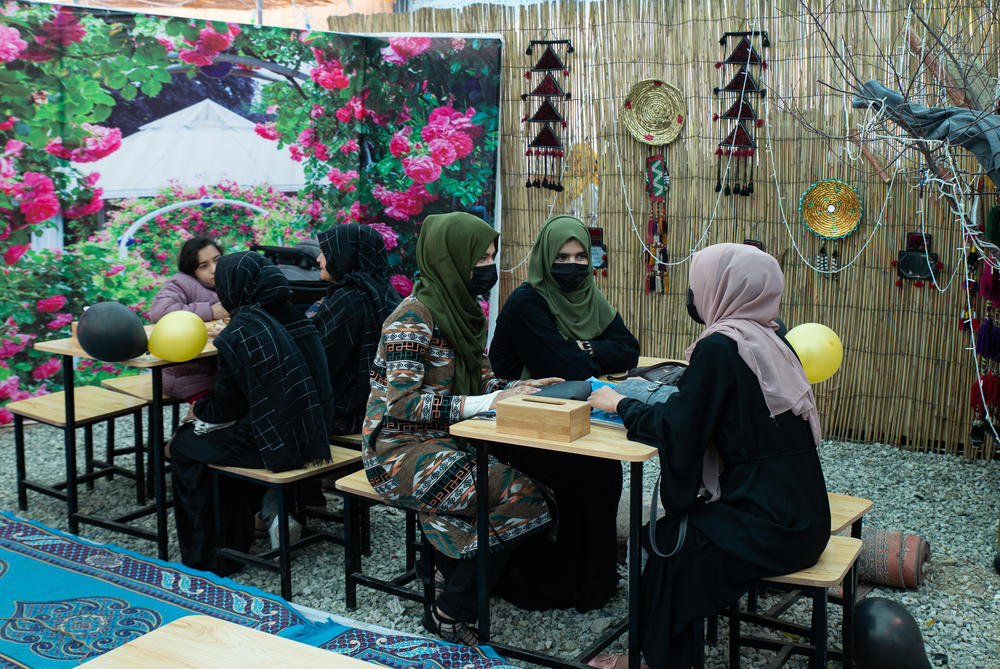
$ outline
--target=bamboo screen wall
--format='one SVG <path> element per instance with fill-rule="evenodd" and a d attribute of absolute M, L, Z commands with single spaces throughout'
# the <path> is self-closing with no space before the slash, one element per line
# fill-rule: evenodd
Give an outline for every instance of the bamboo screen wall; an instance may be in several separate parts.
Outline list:
<path fill-rule="evenodd" d="M 960 230 L 944 203 L 929 194 L 923 197 L 900 173 L 890 188 L 840 140 L 821 137 L 804 129 L 789 110 L 841 137 L 860 112 L 849 112 L 844 97 L 818 82 L 843 83 L 814 25 L 795 3 L 702 2 L 561 2 L 519 7 L 475 5 L 458 10 L 422 10 L 411 14 L 329 17 L 331 30 L 358 32 L 500 32 L 505 40 L 501 150 L 503 270 L 501 287 L 504 297 L 527 276 L 522 261 L 547 213 L 575 212 L 589 224 L 603 227 L 609 252 L 609 276 L 598 278 L 599 285 L 639 338 L 644 355 L 679 357 L 698 332 L 684 310 L 690 250 L 710 243 L 756 239 L 779 260 L 787 280 L 781 317 L 791 326 L 812 320 L 831 326 L 844 342 L 845 358 L 839 373 L 815 387 L 826 436 L 959 452 L 967 448 L 970 387 L 975 378 L 970 335 L 957 329 L 964 296 Z M 528 90 L 524 74 L 534 62 L 524 52 L 531 39 L 571 39 L 575 50 L 565 61 L 571 69 L 564 146 L 583 143 L 597 151 L 597 198 L 525 188 L 525 147 L 530 138 L 520 120 L 534 103 L 519 99 Z M 767 122 L 759 131 L 760 151 L 755 193 L 751 197 L 717 196 L 715 147 L 722 138 L 712 116 L 718 107 L 712 88 L 726 84 L 714 64 L 728 56 L 718 42 L 724 31 L 768 30 L 771 44 L 764 81 L 770 93 L 757 111 Z M 814 182 L 829 178 L 843 179 L 857 187 L 866 211 L 859 229 L 836 246 L 845 270 L 832 280 L 809 269 L 822 243 L 799 221 L 799 196 Z M 881 51 L 911 73 L 919 61 L 904 49 L 907 14 L 902 0 L 888 6 L 880 0 L 868 0 L 868 4 L 844 10 L 840 2 L 821 21 L 831 37 L 865 60 L 879 62 Z M 679 139 L 659 151 L 633 140 L 620 123 L 619 111 L 630 85 L 647 78 L 660 78 L 682 89 L 688 115 Z M 669 293 L 644 294 L 645 256 L 641 242 L 649 212 L 643 174 L 646 156 L 664 153 L 672 179 L 669 216 Z M 929 232 L 944 265 L 940 287 L 896 286 L 895 260 L 908 231 Z M 961 24 L 971 31 L 997 29 L 976 16 L 989 13 L 985 2 L 962 7 Z M 886 81 L 885 69 L 874 67 L 860 75 Z M 893 166 L 915 171 L 919 164 L 906 157 Z M 943 21 L 943 10 L 921 9 Z M 985 457 L 993 457 L 994 447 L 988 440 Z"/>

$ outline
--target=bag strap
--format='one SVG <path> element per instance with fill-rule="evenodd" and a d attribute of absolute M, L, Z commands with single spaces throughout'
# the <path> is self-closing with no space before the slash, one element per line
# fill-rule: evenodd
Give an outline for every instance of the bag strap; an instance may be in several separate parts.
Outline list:
<path fill-rule="evenodd" d="M 649 533 L 649 541 L 652 551 L 658 556 L 662 558 L 668 558 L 673 556 L 680 551 L 685 541 L 688 519 L 688 514 L 685 512 L 680 521 L 677 541 L 675 547 L 668 553 L 664 553 L 657 547 L 655 537 L 655 527 L 657 520 L 659 490 L 660 482 L 662 478 L 662 473 L 658 478 L 654 487 L 650 510 Z"/>

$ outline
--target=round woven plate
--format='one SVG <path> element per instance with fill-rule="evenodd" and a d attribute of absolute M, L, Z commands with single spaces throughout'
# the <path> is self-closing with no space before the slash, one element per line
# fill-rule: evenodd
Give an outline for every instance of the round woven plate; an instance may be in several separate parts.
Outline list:
<path fill-rule="evenodd" d="M 633 85 L 624 101 L 621 119 L 628 132 L 638 141 L 652 145 L 663 145 L 672 142 L 679 136 L 681 128 L 685 122 L 686 110 L 682 93 L 677 87 L 657 79 L 647 79 Z"/>
<path fill-rule="evenodd" d="M 840 180 L 830 179 L 815 183 L 801 195 L 799 208 L 803 223 L 817 236 L 827 239 L 843 238 L 851 234 L 859 225 L 863 212 L 863 207 L 858 193 L 852 185 Z"/>

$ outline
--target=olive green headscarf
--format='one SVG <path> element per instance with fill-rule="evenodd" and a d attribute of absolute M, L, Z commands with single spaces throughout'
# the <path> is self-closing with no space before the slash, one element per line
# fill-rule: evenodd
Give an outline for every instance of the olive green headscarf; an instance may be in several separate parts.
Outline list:
<path fill-rule="evenodd" d="M 424 221 L 418 237 L 416 255 L 420 276 L 413 293 L 430 311 L 435 325 L 456 351 L 456 373 L 453 393 L 457 395 L 476 395 L 482 392 L 482 358 L 485 348 L 487 333 L 487 321 L 477 300 L 469 291 L 470 276 L 473 268 L 499 234 L 482 219 L 467 213 L 454 213 L 428 216 Z"/>
<path fill-rule="evenodd" d="M 592 270 L 590 236 L 588 230 L 580 220 L 572 216 L 560 215 L 548 219 L 542 226 L 532 248 L 528 271 L 528 282 L 544 299 L 555 320 L 560 333 L 568 339 L 588 340 L 599 336 L 615 318 L 617 311 L 599 290 L 591 278 L 584 280 L 578 288 L 569 292 L 564 292 L 552 277 L 550 270 L 561 247 L 571 239 L 579 240 L 588 255 L 588 265 Z"/>

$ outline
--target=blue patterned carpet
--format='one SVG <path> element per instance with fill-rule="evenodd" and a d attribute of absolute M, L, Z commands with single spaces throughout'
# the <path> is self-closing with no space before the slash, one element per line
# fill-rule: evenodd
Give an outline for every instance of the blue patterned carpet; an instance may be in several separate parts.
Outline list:
<path fill-rule="evenodd" d="M 0 667 L 57 668 L 75 666 L 183 616 L 195 613 L 212 616 L 396 669 L 498 669 L 509 666 L 490 649 L 459 646 L 426 639 L 376 633 L 335 623 L 309 623 L 279 597 L 208 573 L 188 569 L 177 563 L 164 562 L 113 546 L 93 544 L 85 540 L 0 511 Z"/>

